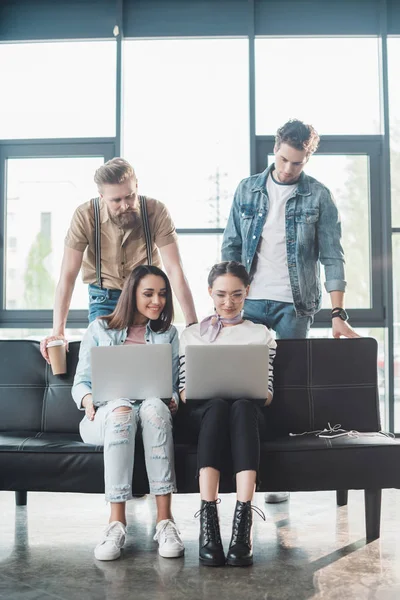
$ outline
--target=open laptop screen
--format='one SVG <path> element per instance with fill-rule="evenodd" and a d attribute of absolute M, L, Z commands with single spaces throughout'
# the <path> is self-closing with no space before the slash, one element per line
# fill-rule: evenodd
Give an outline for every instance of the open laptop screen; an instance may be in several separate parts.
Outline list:
<path fill-rule="evenodd" d="M 127 398 L 131 400 L 143 400 L 150 397 L 158 397 L 168 403 L 172 397 L 172 349 L 170 344 L 148 344 L 140 345 L 102 346 L 94 347 L 91 351 L 92 383 L 93 403 L 98 406 L 112 400 L 123 398 Z"/>
<path fill-rule="evenodd" d="M 213 345 L 189 345 L 185 348 L 186 394 L 187 401 L 196 400 L 205 400 L 218 397 L 232 400 L 243 398 L 254 400 L 263 405 L 267 399 L 269 374 L 269 349 L 267 345 Z"/>

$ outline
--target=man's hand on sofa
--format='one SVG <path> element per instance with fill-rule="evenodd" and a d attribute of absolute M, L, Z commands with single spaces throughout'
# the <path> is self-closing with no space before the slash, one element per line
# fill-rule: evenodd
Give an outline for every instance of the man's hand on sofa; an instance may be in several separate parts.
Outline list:
<path fill-rule="evenodd" d="M 332 319 L 332 329 L 333 337 L 336 338 L 344 337 L 349 338 L 358 338 L 360 337 L 349 324 L 338 317 Z"/>
<path fill-rule="evenodd" d="M 82 400 L 82 405 L 85 409 L 85 414 L 88 419 L 92 421 L 94 420 L 95 416 L 95 408 L 93 403 L 92 394 L 87 394 Z"/>
<path fill-rule="evenodd" d="M 172 398 L 168 405 L 170 411 L 172 415 L 175 415 L 178 409 L 177 403 L 176 402 L 174 398 Z"/>
<path fill-rule="evenodd" d="M 42 355 L 49 365 L 51 363 L 50 362 L 47 349 L 47 345 L 50 341 L 59 340 L 63 340 L 66 346 L 66 351 L 68 351 L 68 342 L 65 337 L 64 335 L 51 335 L 53 336 L 48 336 L 41 341 L 40 344 L 40 350 Z"/>

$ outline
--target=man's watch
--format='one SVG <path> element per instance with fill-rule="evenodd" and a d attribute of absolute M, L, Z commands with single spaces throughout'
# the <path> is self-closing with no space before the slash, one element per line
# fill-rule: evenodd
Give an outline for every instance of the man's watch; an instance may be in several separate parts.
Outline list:
<path fill-rule="evenodd" d="M 331 312 L 331 317 L 332 319 L 338 317 L 344 321 L 347 321 L 349 317 L 345 309 L 341 307 L 335 307 L 337 308 L 333 308 Z"/>

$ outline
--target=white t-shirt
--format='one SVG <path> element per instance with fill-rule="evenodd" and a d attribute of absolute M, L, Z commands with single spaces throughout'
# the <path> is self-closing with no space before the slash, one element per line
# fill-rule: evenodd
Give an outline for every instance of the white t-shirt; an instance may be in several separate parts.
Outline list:
<path fill-rule="evenodd" d="M 249 292 L 248 299 L 265 299 L 283 302 L 293 302 L 293 297 L 290 282 L 287 262 L 285 216 L 286 202 L 293 194 L 297 186 L 297 182 L 293 184 L 279 184 L 269 174 L 266 185 L 269 201 L 269 211 L 263 229 L 260 244 L 257 253 L 257 266 Z"/>

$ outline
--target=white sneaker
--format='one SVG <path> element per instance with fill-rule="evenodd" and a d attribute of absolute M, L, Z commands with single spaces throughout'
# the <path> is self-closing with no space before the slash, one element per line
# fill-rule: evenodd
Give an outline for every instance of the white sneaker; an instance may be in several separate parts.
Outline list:
<path fill-rule="evenodd" d="M 126 533 L 126 526 L 122 523 L 118 521 L 113 521 L 108 525 L 104 531 L 102 541 L 95 547 L 94 554 L 96 559 L 105 561 L 114 560 L 120 557 L 121 549 L 125 543 Z"/>
<path fill-rule="evenodd" d="M 180 537 L 178 529 L 174 521 L 170 519 L 166 519 L 159 522 L 156 527 L 156 532 L 153 539 L 158 541 L 159 545 L 159 555 L 165 558 L 174 558 L 181 557 L 184 553 L 184 545 Z"/>
<path fill-rule="evenodd" d="M 264 499 L 266 503 L 270 503 L 272 504 L 284 502 L 288 500 L 291 493 L 287 492 L 271 492 L 269 493 L 265 493 Z"/>

